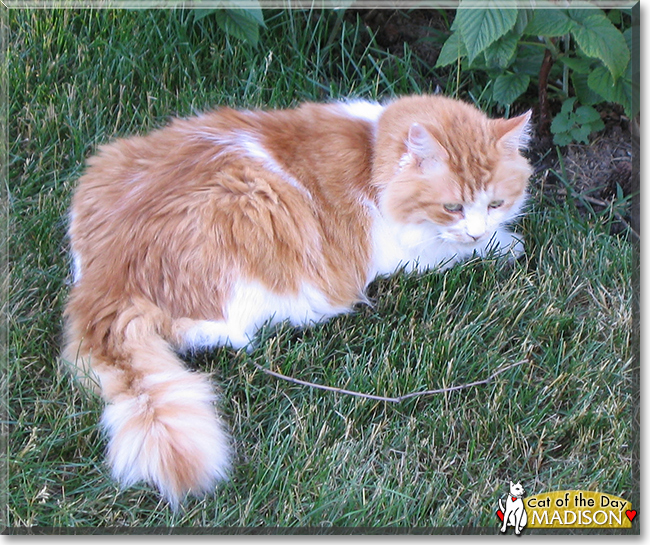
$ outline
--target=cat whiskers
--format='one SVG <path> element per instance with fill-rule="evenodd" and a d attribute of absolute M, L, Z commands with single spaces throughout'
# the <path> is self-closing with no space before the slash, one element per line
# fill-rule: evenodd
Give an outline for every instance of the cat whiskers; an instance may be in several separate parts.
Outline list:
<path fill-rule="evenodd" d="M 446 240 L 444 236 L 446 233 L 439 232 L 434 235 L 421 241 L 419 245 L 428 245 L 434 241 L 445 240 Z"/>

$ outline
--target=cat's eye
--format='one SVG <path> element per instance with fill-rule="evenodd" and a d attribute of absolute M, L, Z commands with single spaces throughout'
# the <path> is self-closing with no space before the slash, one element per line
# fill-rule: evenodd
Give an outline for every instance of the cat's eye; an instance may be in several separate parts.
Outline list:
<path fill-rule="evenodd" d="M 504 204 L 504 200 L 495 200 L 491 202 L 490 202 L 488 206 L 493 209 L 498 208 Z"/>
<path fill-rule="evenodd" d="M 449 204 L 444 204 L 443 206 L 446 211 L 454 213 L 461 212 L 463 209 L 463 205 L 458 203 L 451 203 Z"/>

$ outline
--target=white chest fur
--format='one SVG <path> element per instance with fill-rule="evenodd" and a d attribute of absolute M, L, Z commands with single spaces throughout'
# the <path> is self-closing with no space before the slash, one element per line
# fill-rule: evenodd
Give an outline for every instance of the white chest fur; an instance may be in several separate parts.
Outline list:
<path fill-rule="evenodd" d="M 422 272 L 431 269 L 438 269 L 443 270 L 473 254 L 474 247 L 450 243 L 441 237 L 442 232 L 440 228 L 432 223 L 425 222 L 418 224 L 402 224 L 382 215 L 375 206 L 369 204 L 373 221 L 371 233 L 372 253 L 372 260 L 369 274 L 368 283 L 378 276 L 391 274 L 402 268 L 408 272 L 415 270 Z"/>

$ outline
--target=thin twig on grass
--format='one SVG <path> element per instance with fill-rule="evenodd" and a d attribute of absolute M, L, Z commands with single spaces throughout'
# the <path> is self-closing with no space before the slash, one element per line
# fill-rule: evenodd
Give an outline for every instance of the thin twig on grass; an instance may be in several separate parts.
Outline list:
<path fill-rule="evenodd" d="M 488 377 L 482 380 L 451 387 L 437 389 L 410 393 L 397 397 L 387 397 L 353 391 L 335 387 L 318 384 L 294 378 L 265 368 L 254 362 L 252 362 L 257 369 L 268 375 L 293 383 L 317 389 L 374 400 L 394 403 L 398 403 L 414 397 L 444 393 L 455 391 L 481 385 L 486 384 L 501 373 L 527 362 L 527 358 L 519 361 L 498 370 Z"/>

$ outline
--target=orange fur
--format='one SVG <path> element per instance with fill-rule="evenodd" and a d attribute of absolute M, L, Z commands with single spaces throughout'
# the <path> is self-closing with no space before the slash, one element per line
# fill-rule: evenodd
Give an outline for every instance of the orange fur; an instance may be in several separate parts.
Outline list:
<path fill-rule="evenodd" d="M 287 311 L 294 323 L 336 314 L 364 299 L 364 288 L 380 271 L 375 230 L 379 216 L 399 225 L 426 223 L 444 226 L 458 219 L 443 207 L 447 203 L 470 202 L 477 191 L 499 192 L 508 207 L 523 195 L 530 169 L 517 150 L 526 119 L 490 120 L 474 107 L 443 97 L 405 97 L 386 107 L 377 122 L 344 112 L 338 105 L 307 104 L 293 110 L 266 112 L 235 111 L 225 108 L 190 119 L 178 120 L 146 136 L 121 139 L 103 147 L 90 160 L 73 199 L 69 233 L 80 274 L 71 290 L 66 310 L 66 343 L 63 358 L 96 375 L 107 406 L 103 421 L 109 435 L 109 459 L 117 478 L 128 484 L 142 478 L 156 485 L 173 504 L 188 492 L 202 492 L 228 473 L 231 447 L 212 406 L 214 399 L 206 376 L 186 370 L 174 352 L 192 346 L 188 338 L 228 339 L 230 323 L 238 314 L 233 301 L 245 301 L 251 307 L 245 317 L 253 316 L 258 303 L 305 306 L 304 311 Z M 418 151 L 417 139 L 422 140 L 425 151 Z"/>
<path fill-rule="evenodd" d="M 531 172 L 528 164 L 517 152 L 517 146 L 512 154 L 507 141 L 502 141 L 523 122 L 521 118 L 506 120 L 490 120 L 480 111 L 471 105 L 443 97 L 437 97 L 415 96 L 401 99 L 399 109 L 388 110 L 382 117 L 379 124 L 377 147 L 387 151 L 376 157 L 373 172 L 374 183 L 386 193 L 387 207 L 395 217 L 404 222 L 421 221 L 426 218 L 433 218 L 440 224 L 451 223 L 455 218 L 441 207 L 443 203 L 472 201 L 476 190 L 485 189 L 489 184 L 498 184 L 505 190 L 512 201 L 524 191 Z M 399 175 L 395 176 L 395 166 L 406 151 L 403 143 L 407 140 L 408 130 L 412 123 L 421 123 L 446 153 L 446 169 L 433 180 L 418 170 L 418 165 L 413 162 Z M 435 192 L 429 188 L 435 183 Z"/>

